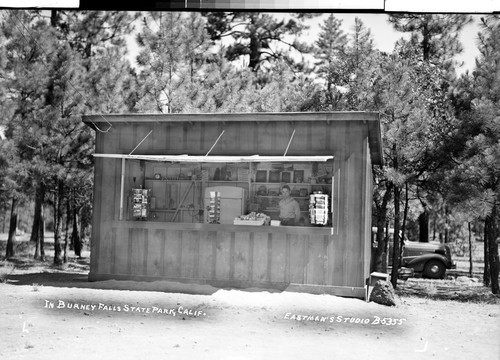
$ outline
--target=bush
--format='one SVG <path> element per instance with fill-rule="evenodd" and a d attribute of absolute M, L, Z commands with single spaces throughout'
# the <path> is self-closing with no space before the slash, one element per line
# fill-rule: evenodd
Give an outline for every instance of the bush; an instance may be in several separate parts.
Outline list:
<path fill-rule="evenodd" d="M 1 263 L 0 261 L 0 282 L 5 283 L 7 280 L 8 276 L 12 273 L 14 269 L 14 265 L 6 261 L 2 261 Z"/>
<path fill-rule="evenodd" d="M 455 239 L 453 243 L 451 244 L 452 252 L 455 256 L 460 257 L 468 257 L 469 255 L 469 247 L 468 232 L 464 229 Z M 472 241 L 472 252 L 474 255 L 474 253 L 476 249 L 475 239 L 473 236 Z"/>

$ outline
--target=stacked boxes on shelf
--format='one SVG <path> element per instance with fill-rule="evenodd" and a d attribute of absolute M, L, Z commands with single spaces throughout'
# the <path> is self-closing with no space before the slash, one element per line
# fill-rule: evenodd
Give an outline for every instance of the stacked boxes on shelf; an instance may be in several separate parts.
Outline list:
<path fill-rule="evenodd" d="M 311 224 L 316 225 L 326 225 L 328 222 L 328 207 L 329 209 L 328 200 L 328 195 L 317 191 L 310 195 L 310 201 L 309 205 L 310 213 L 310 220 Z"/>
<path fill-rule="evenodd" d="M 220 224 L 221 202 L 220 196 L 220 192 L 216 191 L 210 191 L 209 204 L 207 207 L 207 223 L 218 224 Z"/>

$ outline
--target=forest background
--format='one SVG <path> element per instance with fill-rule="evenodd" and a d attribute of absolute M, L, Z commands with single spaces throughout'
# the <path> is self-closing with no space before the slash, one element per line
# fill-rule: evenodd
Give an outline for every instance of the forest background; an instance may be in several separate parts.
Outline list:
<path fill-rule="evenodd" d="M 476 237 L 484 242 L 484 283 L 498 295 L 499 260 L 498 256 L 500 153 L 500 18 L 497 14 L 477 17 L 477 57 L 471 70 L 461 71 L 459 57 L 463 50 L 459 35 L 472 21 L 472 16 L 460 14 L 389 14 L 386 21 L 401 35 L 390 51 L 378 49 L 370 29 L 357 16 L 347 30 L 336 14 L 273 14 L 253 12 L 129 12 L 0 10 L 0 27 L 0 127 L 0 224 L 2 232 L 9 231 L 6 258 L 15 256 L 16 231 L 28 231 L 35 246 L 35 257 L 44 259 L 44 230 L 48 228 L 54 232 L 54 264 L 66 262 L 68 247 L 79 256 L 83 240 L 88 236 L 91 223 L 94 133 L 81 122 L 81 114 L 144 113 L 292 112 L 329 111 L 375 111 L 380 113 L 385 166 L 374 168 L 374 225 L 378 227 L 374 270 L 386 271 L 387 239 L 383 228 L 391 227 L 423 242 L 434 240 L 452 243 L 455 247 L 472 250 Z M 316 21 L 319 30 L 316 36 L 307 33 L 309 24 Z M 400 242 L 394 239 L 394 259 L 399 258 Z M 392 282 L 396 286 L 398 260 L 393 265 Z M 131 40 L 135 44 L 134 55 L 129 53 Z"/>

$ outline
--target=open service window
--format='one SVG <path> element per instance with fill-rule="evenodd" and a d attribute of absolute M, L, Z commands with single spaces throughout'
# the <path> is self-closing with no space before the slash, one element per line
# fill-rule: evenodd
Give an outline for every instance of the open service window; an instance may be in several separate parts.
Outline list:
<path fill-rule="evenodd" d="M 333 156 L 285 157 L 278 156 L 274 157 L 204 157 L 184 156 L 160 158 L 153 156 L 139 155 L 131 158 L 122 157 L 122 196 L 120 210 L 120 220 L 238 225 L 271 226 L 320 226 L 331 227 L 333 222 L 334 168 Z"/>

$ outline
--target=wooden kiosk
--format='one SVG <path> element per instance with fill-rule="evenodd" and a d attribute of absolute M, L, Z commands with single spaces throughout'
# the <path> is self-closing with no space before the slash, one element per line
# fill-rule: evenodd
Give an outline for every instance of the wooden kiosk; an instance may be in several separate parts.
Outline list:
<path fill-rule="evenodd" d="M 111 279 L 144 280 L 164 280 L 193 284 L 208 284 L 218 287 L 248 288 L 252 287 L 318 293 L 363 298 L 369 274 L 372 190 L 372 165 L 382 165 L 380 124 L 378 114 L 361 112 L 323 112 L 315 113 L 166 114 L 121 114 L 84 116 L 83 121 L 96 131 L 94 195 L 91 252 L 90 281 Z M 278 224 L 280 187 L 285 183 L 289 185 L 292 195 L 300 205 L 301 220 L 297 226 L 271 226 Z M 326 221 L 321 224 L 315 223 L 312 194 L 324 196 L 326 200 Z"/>

